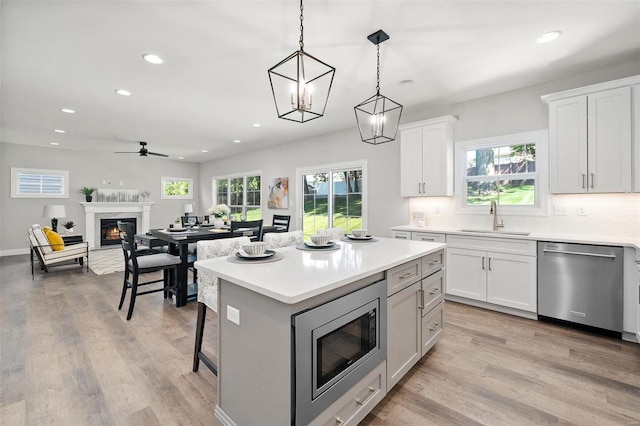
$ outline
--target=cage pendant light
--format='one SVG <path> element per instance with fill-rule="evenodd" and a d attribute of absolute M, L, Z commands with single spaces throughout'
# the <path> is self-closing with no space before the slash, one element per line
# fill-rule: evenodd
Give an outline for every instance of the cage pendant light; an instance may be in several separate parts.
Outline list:
<path fill-rule="evenodd" d="M 375 145 L 395 140 L 402 112 L 403 106 L 384 96 L 380 92 L 380 44 L 390 38 L 382 29 L 366 37 L 377 46 L 377 79 L 376 94 L 354 107 L 357 122 L 362 141 L 368 143 Z"/>
<path fill-rule="evenodd" d="M 269 77 L 278 117 L 284 119 L 303 123 L 323 116 L 325 111 L 335 72 L 335 68 L 321 61 L 304 51 L 303 30 L 303 4 L 300 0 L 300 37 L 299 42 L 300 50 L 295 52 L 268 70 Z"/>

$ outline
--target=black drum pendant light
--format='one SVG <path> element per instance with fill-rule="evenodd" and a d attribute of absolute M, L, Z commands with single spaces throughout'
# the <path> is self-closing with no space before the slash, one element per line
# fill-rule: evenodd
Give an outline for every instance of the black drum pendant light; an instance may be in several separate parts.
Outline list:
<path fill-rule="evenodd" d="M 362 141 L 368 143 L 375 145 L 387 142 L 393 141 L 396 136 L 402 112 L 403 106 L 380 94 L 380 44 L 390 38 L 382 29 L 366 37 L 377 46 L 377 79 L 376 94 L 358 105 L 354 108 L 357 122 Z"/>
<path fill-rule="evenodd" d="M 303 31 L 303 4 L 300 0 L 300 37 L 299 42 L 300 50 L 293 53 L 267 71 L 268 72 L 278 117 L 284 119 L 303 123 L 323 116 L 331 89 L 335 68 L 304 52 Z"/>

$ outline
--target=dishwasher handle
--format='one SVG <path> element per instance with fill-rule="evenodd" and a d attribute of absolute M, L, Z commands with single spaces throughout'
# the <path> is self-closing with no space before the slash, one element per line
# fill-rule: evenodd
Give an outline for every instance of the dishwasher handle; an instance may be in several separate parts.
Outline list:
<path fill-rule="evenodd" d="M 567 251 L 559 250 L 547 249 L 543 249 L 543 252 L 554 253 L 562 254 L 577 255 L 586 256 L 597 257 L 612 258 L 616 258 L 616 255 L 612 254 L 607 254 L 587 253 L 583 252 Z"/>

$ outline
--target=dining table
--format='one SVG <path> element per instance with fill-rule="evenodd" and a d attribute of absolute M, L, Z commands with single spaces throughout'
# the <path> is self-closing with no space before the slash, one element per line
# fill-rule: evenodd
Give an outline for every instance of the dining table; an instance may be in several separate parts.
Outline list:
<path fill-rule="evenodd" d="M 167 242 L 169 247 L 169 253 L 180 257 L 181 261 L 177 273 L 177 279 L 176 306 L 181 307 L 185 305 L 190 298 L 194 299 L 197 294 L 197 283 L 188 283 L 188 272 L 190 260 L 190 255 L 188 247 L 190 243 L 195 243 L 202 240 L 211 240 L 232 237 L 229 227 L 217 228 L 202 226 L 197 226 L 190 228 L 183 228 L 179 230 L 174 228 L 156 229 L 151 229 L 149 232 L 152 236 L 160 240 Z M 263 227 L 263 232 L 283 232 L 276 227 L 267 225 Z M 233 236 L 237 236 L 243 229 L 237 229 Z"/>

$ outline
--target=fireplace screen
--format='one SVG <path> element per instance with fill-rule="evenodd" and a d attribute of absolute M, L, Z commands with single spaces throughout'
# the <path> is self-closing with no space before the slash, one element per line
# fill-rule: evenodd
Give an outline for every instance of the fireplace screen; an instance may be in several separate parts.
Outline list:
<path fill-rule="evenodd" d="M 120 218 L 116 219 L 101 219 L 100 222 L 101 231 L 100 229 L 101 242 L 101 246 L 111 245 L 115 245 L 120 244 L 120 240 L 119 231 L 117 226 L 117 222 L 120 221 L 124 222 L 131 223 L 135 226 L 137 221 L 136 218 Z"/>

